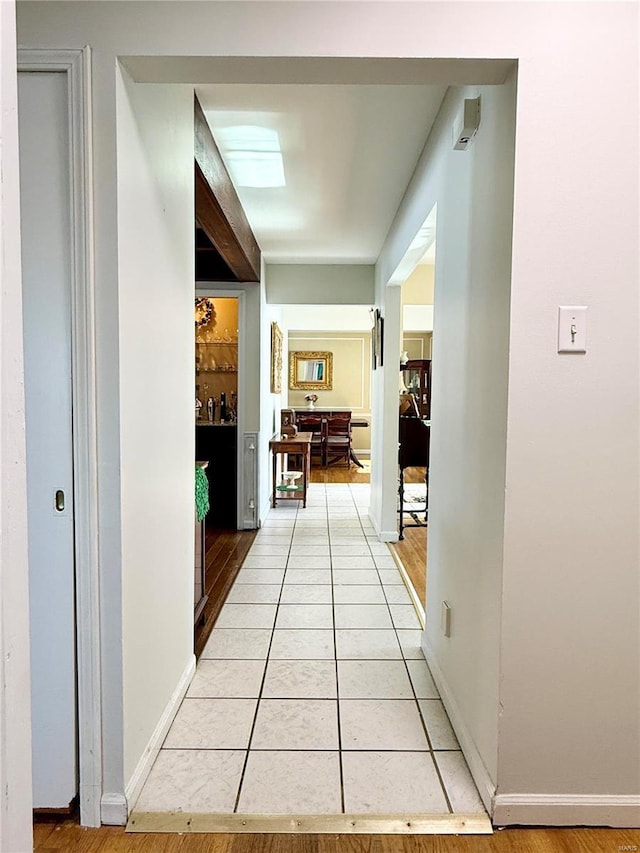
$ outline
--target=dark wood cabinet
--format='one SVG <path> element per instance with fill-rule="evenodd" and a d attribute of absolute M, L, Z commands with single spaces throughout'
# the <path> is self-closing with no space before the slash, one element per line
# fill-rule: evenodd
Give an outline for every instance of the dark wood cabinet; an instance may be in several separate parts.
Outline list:
<path fill-rule="evenodd" d="M 414 359 L 400 365 L 403 376 L 403 381 L 408 393 L 414 395 L 419 417 L 424 420 L 430 420 L 431 416 L 431 359 Z"/>
<path fill-rule="evenodd" d="M 196 459 L 209 462 L 206 472 L 209 484 L 210 510 L 206 517 L 206 526 L 225 529 L 237 529 L 237 424 L 224 423 L 226 424 L 204 424 L 196 425 Z"/>

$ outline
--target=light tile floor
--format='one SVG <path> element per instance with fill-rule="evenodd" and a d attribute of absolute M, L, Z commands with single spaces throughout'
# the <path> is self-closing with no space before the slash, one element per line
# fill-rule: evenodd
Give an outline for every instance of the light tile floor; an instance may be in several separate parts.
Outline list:
<path fill-rule="evenodd" d="M 481 803 L 420 648 L 420 624 L 388 547 L 378 542 L 367 516 L 370 486 L 357 484 L 312 484 L 305 510 L 296 501 L 280 505 L 269 514 L 245 561 L 198 664 L 197 671 L 137 803 L 136 812 L 190 812 L 224 814 L 413 814 L 484 813 Z"/>

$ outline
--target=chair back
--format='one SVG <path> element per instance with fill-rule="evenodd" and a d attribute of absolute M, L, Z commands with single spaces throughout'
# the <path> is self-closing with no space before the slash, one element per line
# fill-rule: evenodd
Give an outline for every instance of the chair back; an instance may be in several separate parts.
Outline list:
<path fill-rule="evenodd" d="M 298 415 L 296 419 L 296 424 L 300 432 L 308 432 L 322 434 L 323 420 L 325 419 L 318 415 Z"/>
<path fill-rule="evenodd" d="M 332 415 L 327 417 L 326 431 L 328 436 L 349 436 L 351 432 L 351 414 L 346 415 Z"/>

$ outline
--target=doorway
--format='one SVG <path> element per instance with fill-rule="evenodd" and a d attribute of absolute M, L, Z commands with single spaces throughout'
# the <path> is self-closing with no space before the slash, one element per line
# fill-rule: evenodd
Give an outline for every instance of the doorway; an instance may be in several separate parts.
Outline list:
<path fill-rule="evenodd" d="M 406 570 L 423 612 L 426 607 L 427 577 L 427 550 L 429 507 L 429 479 L 432 388 L 436 243 L 436 208 L 434 207 L 416 236 L 400 265 L 404 279 L 401 284 L 401 326 L 400 391 L 399 468 L 399 541 L 391 546 Z"/>
<path fill-rule="evenodd" d="M 94 366 L 93 268 L 89 237 L 90 227 L 89 199 L 92 187 L 88 156 L 92 131 L 86 108 L 89 67 L 88 50 L 18 50 L 23 277 L 29 547 L 34 807 L 66 811 L 77 800 L 83 825 L 99 826 L 102 760 L 98 577 L 96 396 Z"/>
<path fill-rule="evenodd" d="M 197 296 L 195 302 L 195 356 L 196 460 L 208 462 L 206 472 L 209 484 L 210 508 L 206 518 L 207 528 L 238 529 L 238 419 L 239 411 L 238 394 L 239 372 L 239 301 L 237 297 L 215 296 Z"/>
<path fill-rule="evenodd" d="M 20 153 L 27 470 L 27 493 L 29 520 L 29 559 L 33 773 L 33 808 L 71 810 L 78 791 L 76 679 L 76 653 L 71 356 L 71 178 L 69 168 L 70 145 L 67 120 L 68 84 L 67 75 L 55 72 L 18 73 Z"/>

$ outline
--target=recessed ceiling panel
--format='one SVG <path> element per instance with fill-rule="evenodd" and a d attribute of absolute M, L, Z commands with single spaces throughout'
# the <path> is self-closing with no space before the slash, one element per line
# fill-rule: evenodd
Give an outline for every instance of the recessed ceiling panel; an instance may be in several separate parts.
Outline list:
<path fill-rule="evenodd" d="M 335 262 L 374 263 L 411 177 L 445 93 L 445 86 L 397 85 L 346 85 L 286 84 L 274 85 L 216 84 L 197 87 L 196 92 L 255 235 L 267 262 Z"/>

